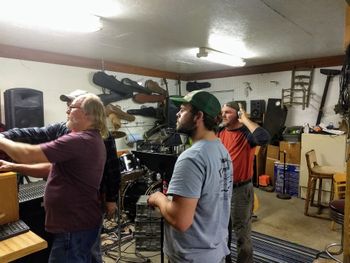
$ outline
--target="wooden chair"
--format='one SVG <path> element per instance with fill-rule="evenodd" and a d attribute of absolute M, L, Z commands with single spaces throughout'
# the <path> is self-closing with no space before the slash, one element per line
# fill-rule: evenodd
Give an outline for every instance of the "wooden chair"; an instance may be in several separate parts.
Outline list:
<path fill-rule="evenodd" d="M 327 179 L 331 180 L 331 187 L 330 202 L 333 198 L 333 176 L 337 170 L 333 167 L 329 166 L 323 166 L 319 165 L 316 158 L 316 154 L 315 150 L 309 150 L 305 155 L 309 174 L 308 178 L 308 182 L 306 198 L 305 203 L 304 214 L 307 216 L 314 216 L 324 218 L 324 217 L 318 216 L 321 214 L 322 208 L 329 207 L 328 204 L 324 206 L 321 202 L 322 192 L 322 180 Z M 317 214 L 309 214 L 309 206 L 317 207 L 318 209 Z M 317 182 L 318 180 L 318 191 L 317 202 L 315 205 L 314 200 Z"/>
<path fill-rule="evenodd" d="M 346 173 L 338 172 L 336 173 L 335 173 L 333 177 L 334 193 L 334 199 L 345 199 L 346 183 Z"/>
<path fill-rule="evenodd" d="M 346 173 L 336 172 L 333 177 L 334 195 L 334 200 L 336 200 L 345 199 L 346 183 Z M 335 223 L 337 223 L 333 220 L 332 219 L 331 228 L 333 230 L 335 230 Z"/>

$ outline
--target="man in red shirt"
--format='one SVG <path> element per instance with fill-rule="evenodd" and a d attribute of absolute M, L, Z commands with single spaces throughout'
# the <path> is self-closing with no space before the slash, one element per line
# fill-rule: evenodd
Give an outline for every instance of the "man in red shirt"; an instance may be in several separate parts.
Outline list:
<path fill-rule="evenodd" d="M 264 145 L 268 143 L 270 139 L 269 133 L 257 124 L 249 119 L 243 108 L 236 101 L 232 101 L 225 104 L 222 108 L 222 126 L 217 135 L 229 152 L 233 162 L 234 172 L 234 176 L 233 191 L 231 203 L 231 213 L 232 227 L 237 238 L 237 263 L 249 263 L 253 262 L 253 254 L 251 238 L 251 224 L 254 196 L 253 185 L 251 180 L 253 175 L 253 164 L 256 145 Z M 230 262 L 231 259 L 227 257 L 226 262 Z M 231 226 L 228 230 L 231 232 Z M 230 248 L 230 239 L 229 246 Z"/>

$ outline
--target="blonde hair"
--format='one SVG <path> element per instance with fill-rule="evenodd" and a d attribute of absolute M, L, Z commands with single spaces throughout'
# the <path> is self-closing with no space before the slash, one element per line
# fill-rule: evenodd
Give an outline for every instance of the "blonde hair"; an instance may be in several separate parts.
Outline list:
<path fill-rule="evenodd" d="M 102 137 L 104 139 L 108 137 L 108 130 L 106 122 L 106 117 L 105 108 L 102 102 L 98 96 L 94 94 L 90 93 L 84 95 L 82 95 L 77 98 L 82 97 L 83 99 L 81 106 L 82 110 L 87 114 L 88 114 L 92 123 L 92 128 L 99 130 Z"/>

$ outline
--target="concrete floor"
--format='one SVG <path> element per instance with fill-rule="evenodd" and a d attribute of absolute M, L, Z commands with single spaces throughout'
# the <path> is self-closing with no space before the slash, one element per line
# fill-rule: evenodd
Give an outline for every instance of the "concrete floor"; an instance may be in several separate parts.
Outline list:
<path fill-rule="evenodd" d="M 259 200 L 259 207 L 255 214 L 256 214 L 257 218 L 253 223 L 253 231 L 262 233 L 298 244 L 318 250 L 323 250 L 326 244 L 340 241 L 341 228 L 337 225 L 335 231 L 330 230 L 331 222 L 328 220 L 305 216 L 303 213 L 304 209 L 304 200 L 294 197 L 289 200 L 281 200 L 276 197 L 276 193 L 266 192 L 256 188 L 255 191 Z M 116 262 L 147 262 L 144 260 L 134 260 L 129 258 L 135 257 L 134 252 L 135 252 L 134 245 L 130 244 L 129 248 L 125 248 L 129 245 L 122 246 L 122 251 L 126 250 L 128 254 L 122 253 L 123 257 L 128 257 L 129 259 L 117 261 L 115 259 L 104 257 L 104 261 L 107 263 Z M 154 252 L 141 253 L 149 258 L 150 262 L 157 263 L 161 262 L 158 250 Z M 316 262 L 333 262 L 331 261 L 321 260 Z M 118 249 L 114 254 L 118 256 Z M 329 211 L 325 210 L 325 214 Z"/>

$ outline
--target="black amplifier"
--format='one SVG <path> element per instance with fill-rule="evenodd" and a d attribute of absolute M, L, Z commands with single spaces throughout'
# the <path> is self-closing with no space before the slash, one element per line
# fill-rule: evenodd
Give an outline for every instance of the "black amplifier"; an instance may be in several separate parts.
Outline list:
<path fill-rule="evenodd" d="M 46 181 L 42 180 L 38 181 L 25 184 L 20 184 L 18 193 L 19 197 L 19 215 L 22 220 L 31 228 L 29 229 L 48 242 L 48 248 L 29 255 L 15 261 L 16 262 L 26 262 L 30 263 L 37 262 L 48 262 L 49 254 L 51 249 L 52 243 L 52 238 L 51 234 L 45 231 L 45 211 L 43 205 L 43 200 L 45 188 Z"/>

